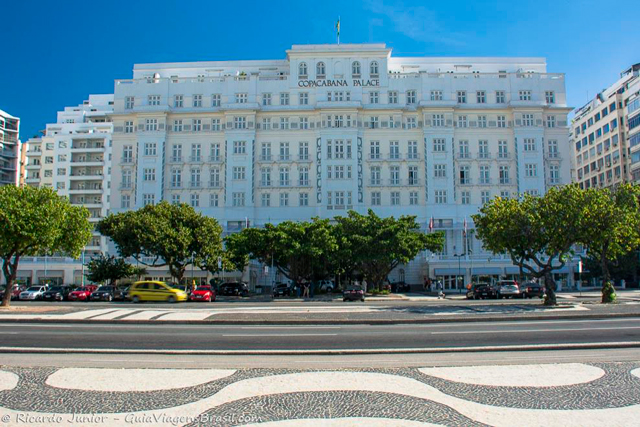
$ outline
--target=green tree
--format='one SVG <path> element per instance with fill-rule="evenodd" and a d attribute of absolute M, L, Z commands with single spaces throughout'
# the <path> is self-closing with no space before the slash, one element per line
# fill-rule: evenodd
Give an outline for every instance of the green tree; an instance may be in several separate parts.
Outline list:
<path fill-rule="evenodd" d="M 328 219 L 314 218 L 310 221 L 297 222 L 291 221 L 285 221 L 277 225 L 266 224 L 264 228 L 248 228 L 227 237 L 226 242 L 227 250 L 231 251 L 235 257 L 244 257 L 257 260 L 267 265 L 272 265 L 285 276 L 296 283 L 321 279 L 327 275 L 328 260 L 332 252 L 337 248 L 335 237 L 331 231 L 331 226 Z"/>
<path fill-rule="evenodd" d="M 76 258 L 80 255 L 82 249 L 91 238 L 92 227 L 88 220 L 89 212 L 85 207 L 72 206 L 66 198 L 61 197 L 51 188 L 37 188 L 29 186 L 19 187 L 7 185 L 0 188 L 0 256 L 3 262 L 3 270 L 8 290 L 12 289 L 16 278 L 20 259 L 24 256 L 36 256 L 50 254 L 61 254 Z M 11 292 L 5 292 L 1 306 L 9 306 Z"/>
<path fill-rule="evenodd" d="M 640 245 L 640 211 L 639 207 L 640 187 L 632 184 L 623 184 L 613 190 L 592 188 L 584 191 L 586 196 L 584 214 L 587 226 L 580 230 L 580 241 L 585 247 L 589 257 L 599 261 L 602 274 L 603 286 L 602 303 L 614 301 L 613 286 L 609 284 L 610 278 L 609 263 L 614 260 L 632 251 Z"/>
<path fill-rule="evenodd" d="M 114 286 L 118 280 L 129 277 L 142 275 L 146 274 L 146 269 L 134 266 L 128 263 L 122 258 L 117 258 L 114 256 L 108 256 L 101 254 L 89 262 L 87 266 L 89 272 L 85 275 L 91 282 L 98 283 L 106 283 L 111 286 Z"/>
<path fill-rule="evenodd" d="M 544 278 L 547 295 L 545 305 L 556 305 L 556 285 L 552 275 L 553 271 L 561 269 L 571 257 L 573 253 L 572 248 L 579 240 L 579 231 L 588 224 L 583 215 L 585 204 L 585 192 L 575 185 L 568 186 L 551 188 L 543 197 L 536 197 L 525 194 L 519 199 L 511 199 L 495 198 L 481 208 L 480 213 L 472 216 L 474 221 L 478 238 L 482 240 L 484 247 L 495 254 L 508 254 L 513 263 L 537 278 Z"/>
<path fill-rule="evenodd" d="M 420 226 L 415 220 L 415 216 L 402 216 L 398 218 L 390 217 L 382 218 L 377 215 L 371 209 L 366 216 L 350 210 L 347 217 L 335 217 L 340 246 L 337 252 L 351 259 L 343 261 L 343 265 L 357 269 L 367 281 L 373 284 L 374 288 L 379 289 L 391 271 L 400 264 L 407 263 L 416 257 L 421 251 L 428 250 L 435 252 L 442 249 L 444 242 L 444 235 L 440 232 L 426 234 L 420 231 Z"/>
<path fill-rule="evenodd" d="M 168 266 L 171 276 L 182 283 L 186 268 L 192 261 L 197 265 L 202 265 L 205 259 L 216 259 L 222 252 L 222 229 L 216 220 L 198 213 L 191 207 L 185 204 L 171 204 L 164 201 L 156 205 L 148 205 L 138 210 L 109 215 L 98 224 L 98 230 L 104 235 L 112 239 L 116 245 L 120 256 L 125 258 L 133 257 L 144 265 L 156 267 Z"/>

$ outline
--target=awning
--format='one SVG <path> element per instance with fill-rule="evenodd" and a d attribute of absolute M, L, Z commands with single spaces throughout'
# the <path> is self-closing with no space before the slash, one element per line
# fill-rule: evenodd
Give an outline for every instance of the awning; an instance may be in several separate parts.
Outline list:
<path fill-rule="evenodd" d="M 457 269 L 459 268 L 438 268 L 434 269 L 434 271 L 435 276 L 454 275 L 464 275 L 466 270 L 464 269 L 466 268 Z"/>
<path fill-rule="evenodd" d="M 503 269 L 499 267 L 475 267 L 472 269 L 473 275 L 502 275 L 503 273 Z"/>
<path fill-rule="evenodd" d="M 571 270 L 569 266 L 565 265 L 563 268 L 551 271 L 553 272 L 551 273 L 557 273 L 564 274 L 571 273 Z M 511 267 L 506 267 L 506 271 L 505 274 L 519 274 L 519 267 L 509 266 Z M 529 270 L 525 268 L 523 268 L 523 274 L 530 274 Z"/>

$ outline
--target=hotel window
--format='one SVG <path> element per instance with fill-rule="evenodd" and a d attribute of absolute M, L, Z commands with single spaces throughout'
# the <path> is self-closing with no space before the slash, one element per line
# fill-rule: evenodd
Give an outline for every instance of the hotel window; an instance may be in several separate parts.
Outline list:
<path fill-rule="evenodd" d="M 191 145 L 191 161 L 193 161 L 197 162 L 201 161 L 201 145 L 200 143 L 196 143 Z"/>
<path fill-rule="evenodd" d="M 212 107 L 220 107 L 221 103 L 221 95 L 219 94 L 213 94 L 212 97 Z"/>
<path fill-rule="evenodd" d="M 324 79 L 326 75 L 326 70 L 324 62 L 318 62 L 316 66 L 316 78 L 319 79 Z"/>
<path fill-rule="evenodd" d="M 232 179 L 235 180 L 245 180 L 246 178 L 246 170 L 244 166 L 234 166 L 232 169 Z"/>
<path fill-rule="evenodd" d="M 210 171 L 210 186 L 213 187 L 220 187 L 220 170 L 217 168 L 212 168 Z"/>
<path fill-rule="evenodd" d="M 476 93 L 477 103 L 482 104 L 486 103 L 486 92 L 484 91 L 477 91 Z"/>
<path fill-rule="evenodd" d="M 280 206 L 288 206 L 289 204 L 289 193 L 280 193 Z"/>
<path fill-rule="evenodd" d="M 478 156 L 479 158 L 484 159 L 489 158 L 488 144 L 488 140 L 479 140 L 478 145 L 479 149 Z"/>
<path fill-rule="evenodd" d="M 486 128 L 487 126 L 487 116 L 481 115 L 483 116 L 478 116 L 478 127 L 481 128 Z"/>
<path fill-rule="evenodd" d="M 466 91 L 457 91 L 457 103 L 461 104 L 466 103 Z"/>
<path fill-rule="evenodd" d="M 398 104 L 398 92 L 396 91 L 390 91 L 389 90 L 388 95 L 389 104 Z"/>
<path fill-rule="evenodd" d="M 245 193 L 243 192 L 234 192 L 232 195 L 232 206 L 235 207 L 244 207 L 245 205 Z"/>
<path fill-rule="evenodd" d="M 144 168 L 143 171 L 143 181 L 155 181 L 155 169 L 151 168 Z"/>
<path fill-rule="evenodd" d="M 233 146 L 233 154 L 246 154 L 246 141 L 234 141 Z"/>
<path fill-rule="evenodd" d="M 506 116 L 500 115 L 498 116 L 497 117 L 497 127 L 500 128 L 506 128 Z"/>
<path fill-rule="evenodd" d="M 372 61 L 370 64 L 370 77 L 373 78 L 377 78 L 379 75 L 379 66 L 377 61 Z"/>
<path fill-rule="evenodd" d="M 210 207 L 218 207 L 219 205 L 219 198 L 218 194 L 217 194 L 213 193 L 215 194 L 210 194 Z"/>
<path fill-rule="evenodd" d="M 221 131 L 221 120 L 219 119 L 212 119 L 211 127 L 212 131 Z"/>
<path fill-rule="evenodd" d="M 399 141 L 390 141 L 390 149 L 389 158 L 393 160 L 394 159 L 400 159 Z"/>
<path fill-rule="evenodd" d="M 192 129 L 194 132 L 198 132 L 202 131 L 202 123 L 201 119 L 194 119 L 192 123 Z"/>
<path fill-rule="evenodd" d="M 534 124 L 534 118 L 533 114 L 523 114 L 522 119 L 523 122 L 523 126 L 533 126 Z"/>
<path fill-rule="evenodd" d="M 180 188 L 181 186 L 181 170 L 176 168 L 171 170 L 171 187 L 174 188 Z"/>
<path fill-rule="evenodd" d="M 65 154 L 62 154 L 58 155 L 58 161 L 61 162 L 66 162 L 67 160 L 67 155 Z M 82 157 L 79 159 L 82 160 Z"/>
<path fill-rule="evenodd" d="M 548 147 L 549 157 L 551 158 L 555 158 L 559 157 L 558 145 L 558 141 L 556 140 L 549 140 L 548 143 Z"/>
<path fill-rule="evenodd" d="M 144 144 L 144 155 L 147 156 L 156 156 L 157 154 L 157 147 L 155 142 L 148 142 Z"/>
<path fill-rule="evenodd" d="M 483 205 L 489 202 L 490 200 L 490 192 L 486 190 L 485 190 L 481 192 L 481 204 L 483 204 Z"/>
<path fill-rule="evenodd" d="M 417 141 L 408 141 L 408 151 L 407 156 L 409 160 L 414 160 L 418 159 L 418 152 Z"/>
<path fill-rule="evenodd" d="M 60 176 L 65 176 L 66 174 L 66 169 L 64 168 L 58 168 L 57 171 L 57 175 Z"/>
<path fill-rule="evenodd" d="M 436 152 L 445 152 L 445 147 L 446 143 L 444 138 L 435 138 L 433 141 L 433 151 Z"/>
<path fill-rule="evenodd" d="M 470 192 L 468 191 L 462 191 L 461 194 L 461 204 L 466 205 L 470 204 Z"/>
<path fill-rule="evenodd" d="M 299 120 L 299 129 L 301 130 L 305 130 L 309 129 L 309 122 L 307 117 L 300 117 Z"/>
<path fill-rule="evenodd" d="M 459 167 L 459 174 L 460 184 L 464 185 L 466 184 L 470 184 L 470 168 L 468 165 L 464 165 Z"/>
<path fill-rule="evenodd" d="M 374 160 L 376 159 L 380 159 L 380 142 L 378 141 L 371 141 L 370 144 L 370 159 Z"/>
<path fill-rule="evenodd" d="M 506 190 L 502 190 L 500 193 L 500 197 L 503 199 L 509 199 L 510 197 L 510 192 Z"/>
<path fill-rule="evenodd" d="M 380 185 L 381 183 L 381 168 L 377 166 L 375 167 L 371 167 L 370 170 L 370 184 L 373 185 Z"/>
<path fill-rule="evenodd" d="M 290 105 L 290 98 L 289 93 L 285 92 L 281 93 L 280 94 L 280 105 Z"/>
<path fill-rule="evenodd" d="M 122 196 L 121 194 L 121 208 L 130 208 L 130 204 L 131 196 L 127 194 L 123 194 Z"/>
<path fill-rule="evenodd" d="M 193 188 L 199 188 L 201 185 L 201 172 L 200 168 L 192 168 L 190 172 L 191 172 L 191 176 L 190 185 Z"/>
<path fill-rule="evenodd" d="M 132 171 L 130 170 L 123 170 L 122 173 L 122 182 L 121 187 L 124 188 L 130 188 L 132 184 Z"/>
<path fill-rule="evenodd" d="M 45 164 L 52 164 L 53 162 L 53 156 L 46 156 L 45 159 Z"/>
<path fill-rule="evenodd" d="M 499 183 L 504 185 L 505 184 L 509 184 L 510 181 L 509 176 L 509 166 L 503 165 L 502 164 L 499 168 Z"/>
<path fill-rule="evenodd" d="M 498 141 L 498 157 L 501 158 L 508 158 L 508 154 L 507 141 L 503 140 L 499 140 L 501 141 Z"/>
<path fill-rule="evenodd" d="M 129 96 L 125 97 L 125 109 L 128 110 L 133 109 L 135 105 L 135 98 L 132 96 Z"/>
<path fill-rule="evenodd" d="M 359 62 L 358 61 L 354 61 L 352 64 L 352 77 L 355 78 L 360 78 L 361 72 L 361 66 Z"/>
<path fill-rule="evenodd" d="M 337 180 L 345 179 L 344 166 L 340 165 L 334 167 L 334 179 L 339 179 Z"/>
<path fill-rule="evenodd" d="M 156 119 L 146 119 L 145 124 L 145 130 L 148 131 L 157 131 L 158 129 L 158 120 Z"/>
<path fill-rule="evenodd" d="M 262 104 L 263 106 L 267 106 L 272 105 L 272 100 L 271 102 L 272 96 L 271 98 L 271 93 L 263 93 L 262 96 Z"/>
<path fill-rule="evenodd" d="M 308 160 L 309 158 L 309 143 L 307 142 L 300 142 L 299 145 L 299 152 L 298 157 L 299 155 L 299 160 Z"/>
<path fill-rule="evenodd" d="M 133 133 L 134 131 L 134 126 L 133 121 L 127 121 L 125 122 L 124 131 L 126 133 Z"/>
<path fill-rule="evenodd" d="M 174 144 L 172 147 L 172 154 L 171 161 L 176 162 L 178 162 L 182 160 L 182 144 Z"/>
<path fill-rule="evenodd" d="M 183 130 L 183 120 L 174 120 L 173 125 L 173 131 L 176 132 L 182 132 Z"/>
<path fill-rule="evenodd" d="M 555 102 L 555 93 L 552 91 L 546 91 L 545 94 L 546 103 L 549 104 L 554 104 Z"/>
<path fill-rule="evenodd" d="M 309 202 L 309 194 L 307 193 L 300 193 L 299 196 L 299 206 L 308 206 Z"/>
<path fill-rule="evenodd" d="M 289 118 L 287 117 L 281 117 L 280 120 L 280 129 L 283 130 L 288 130 L 289 128 Z"/>
<path fill-rule="evenodd" d="M 418 203 L 418 192 L 410 192 L 409 195 L 409 204 L 412 205 L 417 205 Z"/>
<path fill-rule="evenodd" d="M 446 178 L 446 165 L 444 164 L 434 164 L 434 177 L 437 178 Z"/>
<path fill-rule="evenodd" d="M 551 184 L 558 184 L 559 182 L 559 166 L 557 165 L 550 165 L 550 170 L 549 168 L 550 174 L 550 180 L 549 180 Z"/>
<path fill-rule="evenodd" d="M 184 104 L 184 102 L 183 95 L 174 95 L 174 108 L 182 108 Z"/>
<path fill-rule="evenodd" d="M 151 205 L 155 203 L 155 195 L 153 194 L 143 194 L 143 204 L 144 206 Z"/>
<path fill-rule="evenodd" d="M 531 101 L 531 91 L 529 90 L 522 90 L 520 91 L 519 92 L 519 100 L 522 101 Z"/>
<path fill-rule="evenodd" d="M 444 127 L 445 125 L 445 121 L 444 114 L 434 114 L 432 117 L 432 123 L 434 127 Z"/>
<path fill-rule="evenodd" d="M 202 107 L 202 95 L 200 94 L 195 94 L 194 93 L 192 103 L 193 101 L 193 107 L 198 107 L 196 108 Z"/>
<path fill-rule="evenodd" d="M 265 161 L 270 161 L 271 159 L 271 143 L 269 142 L 264 142 L 262 143 L 261 144 L 261 153 L 260 160 Z"/>
<path fill-rule="evenodd" d="M 410 90 L 406 92 L 407 102 L 408 105 L 416 104 L 417 100 L 417 92 L 414 90 Z"/>
<path fill-rule="evenodd" d="M 501 104 L 502 104 L 506 103 L 506 99 L 505 92 L 503 91 L 496 91 L 496 103 Z"/>
<path fill-rule="evenodd" d="M 248 101 L 248 94 L 246 93 L 236 93 L 235 95 L 236 103 L 243 104 L 247 103 Z"/>
<path fill-rule="evenodd" d="M 149 95 L 148 98 L 148 105 L 151 106 L 159 106 L 160 104 L 160 95 Z"/>
<path fill-rule="evenodd" d="M 556 117 L 554 116 L 547 116 L 546 119 L 546 126 L 549 128 L 554 128 L 556 125 Z"/>
<path fill-rule="evenodd" d="M 262 194 L 261 195 L 261 206 L 264 207 L 270 207 L 270 194 L 268 193 L 264 193 Z"/>
<path fill-rule="evenodd" d="M 400 192 L 392 191 L 390 196 L 391 204 L 391 205 L 395 206 L 400 205 Z"/>
<path fill-rule="evenodd" d="M 271 123 L 271 119 L 269 118 L 263 118 L 262 121 L 262 129 L 265 130 L 270 130 L 272 126 Z"/>
<path fill-rule="evenodd" d="M 309 103 L 309 94 L 306 92 L 302 92 L 300 93 L 299 94 L 299 105 L 308 105 Z"/>
<path fill-rule="evenodd" d="M 281 161 L 285 161 L 290 160 L 290 146 L 289 142 L 280 142 L 279 147 L 279 158 Z"/>
<path fill-rule="evenodd" d="M 469 158 L 469 142 L 466 140 L 460 140 L 459 143 L 459 158 Z"/>
<path fill-rule="evenodd" d="M 457 119 L 457 127 L 462 128 L 466 128 L 468 125 L 467 116 L 465 115 L 463 116 L 458 116 Z"/>
<path fill-rule="evenodd" d="M 400 167 L 398 166 L 392 166 L 389 168 L 390 172 L 390 184 L 393 185 L 400 185 Z"/>
<path fill-rule="evenodd" d="M 447 191 L 445 190 L 435 190 L 435 203 L 438 204 L 446 204 L 447 202 Z"/>
<path fill-rule="evenodd" d="M 525 164 L 525 176 L 528 177 L 536 177 L 537 175 L 537 164 Z"/>
<path fill-rule="evenodd" d="M 381 193 L 379 192 L 372 192 L 371 195 L 371 205 L 374 206 L 380 206 L 381 204 Z"/>
<path fill-rule="evenodd" d="M 431 101 L 442 101 L 443 99 L 443 92 L 439 90 L 433 90 L 435 91 L 431 91 L 430 96 Z"/>
<path fill-rule="evenodd" d="M 376 116 L 372 116 L 371 118 L 370 116 L 369 126 L 371 129 L 375 129 L 379 127 L 379 118 Z"/>
<path fill-rule="evenodd" d="M 44 177 L 52 177 L 53 173 L 52 175 L 52 170 L 44 170 Z"/>
<path fill-rule="evenodd" d="M 199 194 L 191 194 L 190 197 L 190 203 L 191 207 L 199 207 L 199 203 L 200 199 L 199 198 Z"/>
<path fill-rule="evenodd" d="M 370 104 L 378 104 L 379 102 L 379 92 L 377 91 L 371 91 L 373 92 L 369 92 L 369 100 Z"/>
<path fill-rule="evenodd" d="M 306 79 L 308 76 L 308 68 L 306 63 L 305 62 L 301 62 L 299 65 L 298 75 L 300 79 Z"/>
<path fill-rule="evenodd" d="M 299 167 L 298 175 L 299 179 L 299 185 L 302 186 L 308 186 L 309 184 L 309 168 L 307 167 Z"/>
<path fill-rule="evenodd" d="M 332 179 L 333 177 L 332 173 L 333 167 L 331 166 L 327 166 L 327 179 Z"/>
<path fill-rule="evenodd" d="M 524 151 L 530 152 L 535 151 L 536 151 L 536 146 L 535 139 L 531 138 L 525 138 L 524 141 Z"/>
<path fill-rule="evenodd" d="M 266 168 L 261 168 L 261 186 L 266 187 L 272 186 L 271 185 L 271 170 L 272 169 L 264 167 Z"/>
<path fill-rule="evenodd" d="M 246 117 L 243 117 L 238 116 L 234 117 L 234 129 L 246 129 Z"/>

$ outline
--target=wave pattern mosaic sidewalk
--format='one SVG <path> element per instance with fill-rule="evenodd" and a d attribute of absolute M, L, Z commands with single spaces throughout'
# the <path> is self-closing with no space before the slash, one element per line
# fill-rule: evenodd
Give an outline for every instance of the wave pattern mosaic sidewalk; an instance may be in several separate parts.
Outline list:
<path fill-rule="evenodd" d="M 462 426 L 533 426 L 552 425 L 575 426 L 635 426 L 640 416 L 640 362 L 621 363 L 484 366 L 467 367 L 319 370 L 260 369 L 148 369 L 44 368 L 0 367 L 0 420 L 3 425 L 28 425 L 45 426 L 56 424 L 161 426 L 165 425 L 216 426 L 257 425 L 353 425 L 372 426 L 419 425 Z"/>

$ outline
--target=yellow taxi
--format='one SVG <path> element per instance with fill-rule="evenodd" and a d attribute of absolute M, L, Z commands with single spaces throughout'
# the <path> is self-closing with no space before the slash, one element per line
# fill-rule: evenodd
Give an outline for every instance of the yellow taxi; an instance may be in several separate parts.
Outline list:
<path fill-rule="evenodd" d="M 175 288 L 164 282 L 158 281 L 140 281 L 132 284 L 128 292 L 128 299 L 135 303 L 146 301 L 164 301 L 172 303 L 187 301 L 188 297 L 186 292 L 183 290 Z"/>

